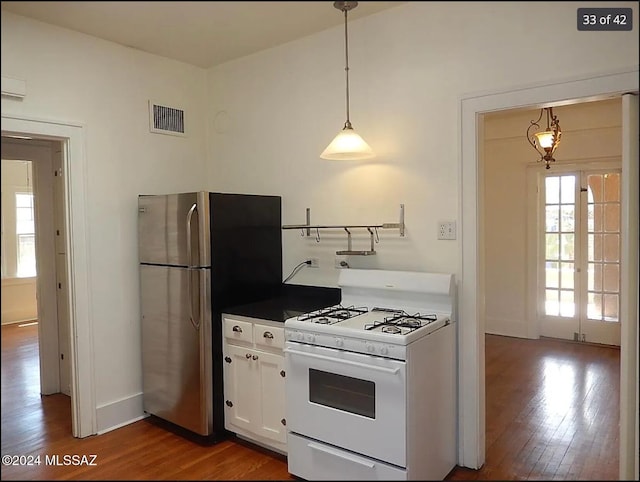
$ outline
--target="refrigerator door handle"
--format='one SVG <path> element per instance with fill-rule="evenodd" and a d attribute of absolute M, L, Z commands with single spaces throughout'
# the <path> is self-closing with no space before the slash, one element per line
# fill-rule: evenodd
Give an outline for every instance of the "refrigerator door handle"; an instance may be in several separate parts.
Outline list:
<path fill-rule="evenodd" d="M 188 283 L 188 292 L 187 294 L 189 302 L 189 320 L 197 332 L 200 329 L 201 313 L 200 305 L 198 308 L 199 312 L 197 321 L 194 320 L 193 305 L 193 285 L 193 277 L 194 271 L 198 273 L 198 277 L 200 278 L 200 269 L 189 268 L 187 269 L 189 278 Z M 203 296 L 201 292 L 199 299 Z M 200 279 L 198 282 L 200 283 Z"/>
<path fill-rule="evenodd" d="M 191 223 L 193 215 L 197 210 L 197 205 L 198 204 L 194 203 L 189 210 L 187 214 L 186 221 L 186 229 L 187 251 L 187 255 L 188 267 L 191 268 L 195 266 L 192 259 L 192 254 Z"/>
<path fill-rule="evenodd" d="M 189 302 L 189 320 L 196 330 L 199 330 L 200 324 L 200 319 L 197 321 L 194 320 L 193 311 L 193 266 L 192 262 L 191 229 L 191 221 L 194 213 L 197 209 L 197 205 L 195 202 L 189 210 L 187 215 L 186 222 L 187 257 L 188 259 L 188 291 L 187 295 Z"/>

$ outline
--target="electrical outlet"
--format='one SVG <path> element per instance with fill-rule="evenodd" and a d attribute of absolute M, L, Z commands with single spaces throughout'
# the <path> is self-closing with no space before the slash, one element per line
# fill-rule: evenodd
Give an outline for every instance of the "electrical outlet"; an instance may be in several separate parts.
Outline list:
<path fill-rule="evenodd" d="M 438 235 L 437 239 L 442 240 L 456 240 L 456 221 L 443 221 L 438 223 Z"/>
<path fill-rule="evenodd" d="M 319 266 L 319 259 L 317 258 L 309 258 L 310 263 L 311 262 L 308 266 L 314 268 L 318 268 Z"/>

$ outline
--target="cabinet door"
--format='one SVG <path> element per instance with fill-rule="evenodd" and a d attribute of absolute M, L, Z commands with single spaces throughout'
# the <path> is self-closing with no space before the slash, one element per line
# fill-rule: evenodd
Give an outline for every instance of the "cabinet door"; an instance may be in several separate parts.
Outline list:
<path fill-rule="evenodd" d="M 252 362 L 257 363 L 259 374 L 259 387 L 260 391 L 259 404 L 259 434 L 272 440 L 285 443 L 286 441 L 285 410 L 285 396 L 284 357 L 281 355 L 277 355 L 256 350 L 255 354 L 258 358 Z"/>
<path fill-rule="evenodd" d="M 224 376 L 225 412 L 225 426 L 229 431 L 234 431 L 234 426 L 256 433 L 257 425 L 257 410 L 260 394 L 257 382 L 258 378 L 258 363 L 251 358 L 256 355 L 254 351 L 246 348 L 227 344 L 225 347 Z"/>

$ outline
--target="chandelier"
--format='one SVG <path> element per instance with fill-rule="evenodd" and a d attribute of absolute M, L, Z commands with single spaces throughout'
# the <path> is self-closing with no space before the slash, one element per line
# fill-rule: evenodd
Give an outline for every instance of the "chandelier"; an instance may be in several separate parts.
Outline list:
<path fill-rule="evenodd" d="M 530 125 L 527 130 L 527 138 L 532 147 L 537 151 L 540 156 L 539 162 L 545 162 L 545 169 L 550 169 L 550 162 L 555 162 L 553 155 L 561 139 L 561 130 L 558 118 L 554 115 L 551 107 L 541 109 L 540 115 L 536 121 L 530 121 Z M 539 123 L 546 112 L 546 129 L 541 132 Z M 531 133 L 534 127 L 539 131 Z"/>

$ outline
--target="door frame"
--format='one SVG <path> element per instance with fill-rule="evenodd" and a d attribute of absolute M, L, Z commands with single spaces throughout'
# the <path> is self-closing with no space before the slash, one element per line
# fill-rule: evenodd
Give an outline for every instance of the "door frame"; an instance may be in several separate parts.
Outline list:
<path fill-rule="evenodd" d="M 638 73 L 636 68 L 548 82 L 513 89 L 463 95 L 460 100 L 460 153 L 459 216 L 461 223 L 459 302 L 460 333 L 459 338 L 459 464 L 471 468 L 479 468 L 484 465 L 486 452 L 485 361 L 484 343 L 485 327 L 484 245 L 483 236 L 484 227 L 483 156 L 481 145 L 483 137 L 483 113 L 524 107 L 539 108 L 616 97 L 629 92 L 637 93 L 639 88 Z M 624 426 L 637 426 L 637 415 L 626 406 L 635 407 L 637 396 L 628 383 L 621 383 L 621 404 L 620 479 L 633 478 L 633 466 L 638 457 L 637 444 L 623 435 Z M 626 374 L 629 381 L 637 378 L 636 364 L 638 343 L 634 337 L 621 347 L 621 371 Z M 624 264 L 638 249 L 637 237 L 622 247 L 621 260 Z M 622 210 L 637 216 L 638 206 L 630 206 L 630 197 L 623 194 Z M 626 300 L 620 300 L 623 305 L 628 305 L 630 319 L 637 319 L 637 307 Z M 637 277 L 629 276 L 627 285 L 637 289 Z M 623 173 L 630 168 L 629 156 L 623 156 Z M 631 324 L 622 319 L 623 338 L 626 325 Z"/>
<path fill-rule="evenodd" d="M 69 255 L 67 261 L 70 331 L 71 398 L 72 424 L 72 436 L 81 438 L 97 433 L 93 350 L 91 294 L 89 288 L 90 274 L 86 198 L 87 169 L 85 151 L 85 128 L 82 124 L 69 122 L 38 119 L 2 113 L 1 123 L 2 136 L 20 135 L 40 139 L 60 141 L 63 149 L 63 177 L 66 204 L 64 209 L 67 251 Z"/>

